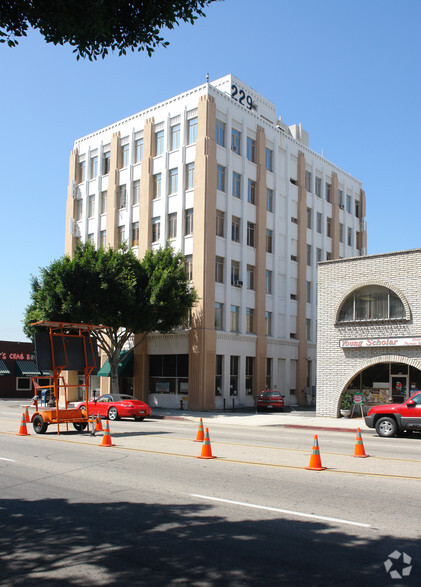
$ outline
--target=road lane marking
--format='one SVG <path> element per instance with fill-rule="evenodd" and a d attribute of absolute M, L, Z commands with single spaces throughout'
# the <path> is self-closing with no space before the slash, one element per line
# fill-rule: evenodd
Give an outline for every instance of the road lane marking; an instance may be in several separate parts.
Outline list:
<path fill-rule="evenodd" d="M 16 462 L 15 460 L 7 458 L 1 457 L 0 456 L 0 460 L 5 461 L 12 462 Z"/>
<path fill-rule="evenodd" d="M 235 505 L 279 513 L 300 517 L 313 519 L 332 522 L 367 528 L 372 528 L 372 525 L 364 523 L 341 519 L 337 518 L 318 515 L 283 509 L 265 506 L 232 500 L 219 498 L 197 494 L 188 494 L 192 497 L 195 497 L 201 499 L 220 502 Z"/>

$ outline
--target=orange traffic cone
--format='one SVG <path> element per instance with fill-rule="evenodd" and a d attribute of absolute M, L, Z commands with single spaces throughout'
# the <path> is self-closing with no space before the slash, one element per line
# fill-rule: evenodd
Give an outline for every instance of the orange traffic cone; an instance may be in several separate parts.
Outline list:
<path fill-rule="evenodd" d="M 25 421 L 26 423 L 30 423 L 30 419 L 29 414 L 28 406 L 26 406 L 25 411 Z"/>
<path fill-rule="evenodd" d="M 361 432 L 360 428 L 357 428 L 357 433 L 355 449 L 354 455 L 351 456 L 362 458 L 365 458 L 369 456 L 365 452 L 361 434 Z"/>
<path fill-rule="evenodd" d="M 208 428 L 206 428 L 204 440 L 204 445 L 203 443 L 201 455 L 196 458 L 207 459 L 212 459 L 217 457 L 212 456 L 211 446 L 210 443 L 209 432 Z"/>
<path fill-rule="evenodd" d="M 27 431 L 25 415 L 25 413 L 23 413 L 22 416 L 20 427 L 18 435 L 23 436 L 29 435 L 29 433 Z"/>
<path fill-rule="evenodd" d="M 322 466 L 321 460 L 318 443 L 318 438 L 316 434 L 314 437 L 314 442 L 311 456 L 309 466 L 305 467 L 306 469 L 311 470 L 324 470 L 327 468 Z"/>
<path fill-rule="evenodd" d="M 112 444 L 111 439 L 108 420 L 106 420 L 106 424 L 103 438 L 102 439 L 102 444 L 98 446 L 114 446 L 114 444 Z"/>
<path fill-rule="evenodd" d="M 202 418 L 200 418 L 199 428 L 197 434 L 197 438 L 196 436 L 195 442 L 203 442 L 204 438 L 204 434 L 203 423 Z"/>
<path fill-rule="evenodd" d="M 100 415 L 98 414 L 96 418 L 95 432 L 102 431 L 103 431 L 103 429 Z"/>

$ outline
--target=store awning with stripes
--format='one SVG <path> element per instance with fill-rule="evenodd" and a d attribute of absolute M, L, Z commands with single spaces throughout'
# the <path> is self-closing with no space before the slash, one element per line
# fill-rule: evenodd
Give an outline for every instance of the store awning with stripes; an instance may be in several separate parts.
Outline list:
<path fill-rule="evenodd" d="M 36 365 L 35 361 L 29 361 L 17 360 L 16 362 L 15 373 L 17 377 L 28 377 L 41 376 L 42 374 L 38 369 Z"/>
<path fill-rule="evenodd" d="M 3 375 L 10 375 L 10 371 L 7 367 L 3 360 L 1 358 L 0 360 L 0 376 Z"/>
<path fill-rule="evenodd" d="M 118 371 L 118 375 L 132 376 L 133 360 L 133 356 L 134 352 L 133 349 L 128 351 L 121 351 L 119 356 Z M 111 369 L 109 360 L 107 359 L 104 364 L 100 369 L 96 375 L 104 377 L 109 377 Z"/>

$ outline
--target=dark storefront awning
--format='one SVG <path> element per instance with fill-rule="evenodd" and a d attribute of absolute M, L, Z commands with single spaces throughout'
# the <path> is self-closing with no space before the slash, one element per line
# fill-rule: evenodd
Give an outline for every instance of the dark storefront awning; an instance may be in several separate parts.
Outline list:
<path fill-rule="evenodd" d="M 41 376 L 42 374 L 38 369 L 34 361 L 30 361 L 16 360 L 16 366 L 15 371 L 17 377 L 28 377 Z"/>
<path fill-rule="evenodd" d="M 133 349 L 128 351 L 121 351 L 119 356 L 118 371 L 118 376 L 122 375 L 125 370 L 129 371 L 129 367 L 132 365 L 133 353 Z M 108 358 L 96 375 L 104 377 L 109 377 L 111 372 L 110 365 Z M 127 376 L 131 376 L 131 374 L 126 373 Z"/>
<path fill-rule="evenodd" d="M 10 371 L 7 367 L 3 360 L 0 359 L 0 376 L 3 375 L 10 375 Z"/>

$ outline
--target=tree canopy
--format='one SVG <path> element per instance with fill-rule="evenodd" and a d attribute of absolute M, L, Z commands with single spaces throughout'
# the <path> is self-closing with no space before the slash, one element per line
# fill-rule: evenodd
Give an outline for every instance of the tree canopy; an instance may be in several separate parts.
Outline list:
<path fill-rule="evenodd" d="M 40 275 L 31 278 L 31 298 L 24 317 L 24 332 L 31 338 L 36 330 L 30 323 L 38 321 L 57 321 L 101 325 L 107 328 L 94 332 L 99 346 L 107 355 L 110 362 L 113 389 L 116 394 L 118 360 L 124 345 L 136 334 L 144 334 L 139 339 L 138 343 L 151 331 L 167 333 L 187 321 L 189 309 L 195 304 L 196 294 L 189 282 L 185 271 L 184 258 L 180 253 L 175 253 L 170 245 L 153 251 L 149 250 L 141 261 L 129 250 L 96 248 L 88 242 L 76 247 L 73 258 L 66 256 L 52 262 L 48 267 L 40 269 Z"/>
<path fill-rule="evenodd" d="M 55 0 L 9 0 L 0 3 L 0 42 L 13 47 L 18 44 L 18 39 L 26 35 L 29 27 L 39 30 L 47 42 L 62 45 L 68 43 L 73 46 L 78 59 L 83 56 L 95 61 L 99 55 L 105 57 L 109 51 L 118 51 L 119 55 L 126 54 L 127 49 L 142 51 L 146 50 L 150 57 L 158 46 L 165 46 L 169 44 L 161 35 L 161 28 L 172 29 L 181 22 L 194 23 L 198 16 L 206 16 L 202 9 L 217 0 L 86 0 L 82 3 L 78 0 L 66 0 L 62 2 Z"/>

